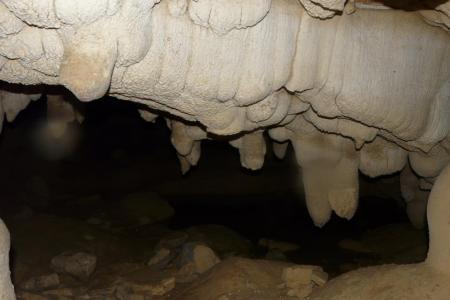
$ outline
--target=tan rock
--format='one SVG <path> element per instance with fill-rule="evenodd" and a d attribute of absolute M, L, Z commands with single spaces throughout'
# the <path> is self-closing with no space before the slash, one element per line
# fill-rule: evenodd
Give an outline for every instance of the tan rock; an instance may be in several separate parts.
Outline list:
<path fill-rule="evenodd" d="M 284 269 L 282 275 L 283 280 L 288 288 L 295 290 L 297 294 L 304 294 L 308 291 L 311 292 L 314 284 L 321 286 L 325 284 L 328 279 L 328 275 L 323 271 L 321 267 L 315 266 L 295 266 L 293 267 L 289 267 Z"/>
<path fill-rule="evenodd" d="M 154 255 L 151 258 L 147 264 L 148 266 L 153 267 L 163 267 L 167 264 L 165 263 L 168 259 L 170 255 L 171 257 L 171 250 L 164 248 L 160 248 L 162 249 L 158 249 Z"/>
<path fill-rule="evenodd" d="M 28 292 L 18 292 L 17 294 L 17 298 L 21 300 L 48 300 L 48 298 L 40 295 Z"/>
<path fill-rule="evenodd" d="M 183 266 L 190 263 L 194 266 L 195 273 L 200 274 L 204 273 L 209 270 L 221 261 L 212 249 L 204 245 L 195 243 L 186 243 L 183 247 L 179 260 L 180 260 L 179 265 Z"/>

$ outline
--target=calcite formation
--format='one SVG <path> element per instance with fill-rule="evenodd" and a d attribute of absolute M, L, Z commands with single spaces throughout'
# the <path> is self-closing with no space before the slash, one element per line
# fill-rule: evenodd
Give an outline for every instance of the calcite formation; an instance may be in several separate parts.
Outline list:
<path fill-rule="evenodd" d="M 434 179 L 450 160 L 450 59 L 450 38 L 438 21 L 426 21 L 441 26 L 431 26 L 424 23 L 424 14 L 441 14 L 448 18 L 448 3 L 431 6 L 423 5 L 416 11 L 408 12 L 390 9 L 385 5 L 364 1 L 347 3 L 341 0 L 251 0 L 245 1 L 173 0 L 155 1 L 129 0 L 101 1 L 5 0 L 0 2 L 0 80 L 16 84 L 36 85 L 32 89 L 2 84 L 0 118 L 10 121 L 33 100 L 47 93 L 50 130 L 55 137 L 63 136 L 68 123 L 74 120 L 82 121 L 82 115 L 68 95 L 56 95 L 44 85 L 63 85 L 81 101 L 91 101 L 108 94 L 117 98 L 143 104 L 138 108 L 144 120 L 153 121 L 160 112 L 169 113 L 167 120 L 183 174 L 198 163 L 201 153 L 201 141 L 218 137 L 226 139 L 239 150 L 241 163 L 245 168 L 256 170 L 262 168 L 267 150 L 266 133 L 274 140 L 273 147 L 277 157 L 284 157 L 289 142 L 293 145 L 304 179 L 308 209 L 316 225 L 324 226 L 333 212 L 350 220 L 358 206 L 358 171 L 372 177 L 395 173 L 409 165 L 429 191 Z M 424 214 L 424 201 L 408 199 L 409 214 L 413 220 Z M 342 13 L 348 5 L 354 6 L 350 13 Z"/>
<path fill-rule="evenodd" d="M 68 97 L 46 91 L 45 85 L 64 85 L 81 101 L 90 101 L 108 94 L 118 98 L 144 104 L 139 109 L 143 118 L 151 122 L 161 111 L 173 115 L 167 119 L 183 173 L 198 163 L 201 153 L 201 140 L 224 136 L 239 151 L 242 165 L 251 170 L 261 169 L 267 150 L 265 132 L 275 140 L 274 152 L 283 158 L 289 141 L 293 145 L 304 179 L 308 208 L 315 223 L 323 227 L 333 212 L 344 218 L 352 218 L 358 205 L 358 172 L 374 177 L 398 172 L 409 164 L 421 181 L 430 185 L 449 160 L 450 62 L 450 38 L 443 29 L 423 23 L 423 13 L 448 15 L 448 2 L 426 11 L 403 12 L 365 1 L 354 3 L 355 11 L 334 16 L 345 9 L 345 1 L 324 0 L 320 1 L 268 0 L 235 1 L 175 0 L 154 1 L 132 0 L 98 1 L 5 0 L 0 2 L 0 80 L 16 84 L 41 85 L 31 89 L 5 85 L 1 93 L 1 116 L 10 121 L 32 101 L 47 93 L 50 129 L 55 137 L 63 135 L 68 122 L 83 119 Z M 410 199 L 411 216 L 423 214 L 424 205 Z"/>

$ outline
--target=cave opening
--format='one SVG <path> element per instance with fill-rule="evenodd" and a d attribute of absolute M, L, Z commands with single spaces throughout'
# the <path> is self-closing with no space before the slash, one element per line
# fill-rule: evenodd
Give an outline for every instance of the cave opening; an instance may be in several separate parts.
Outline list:
<path fill-rule="evenodd" d="M 291 148 L 283 160 L 279 159 L 268 148 L 263 169 L 255 172 L 246 170 L 240 166 L 239 153 L 224 141 L 205 141 L 202 146 L 202 158 L 198 166 L 183 175 L 170 139 L 170 130 L 162 117 L 152 123 L 146 122 L 139 117 L 135 104 L 106 98 L 84 106 L 84 123 L 72 122 L 62 136 L 42 138 L 42 129 L 48 114 L 45 99 L 33 103 L 13 123 L 5 125 L 0 144 L 0 178 L 3 187 L 0 191 L 0 215 L 10 230 L 12 238 L 11 267 L 13 281 L 18 288 L 30 291 L 52 287 L 55 257 L 65 253 L 86 253 L 95 257 L 97 262 L 89 281 L 61 275 L 58 281 L 60 288 L 93 289 L 108 285 L 119 285 L 111 278 L 124 277 L 159 278 L 162 269 L 178 262 L 176 257 L 166 262 L 164 267 L 155 268 L 150 263 L 165 242 L 181 243 L 174 248 L 198 243 L 210 247 L 221 260 L 236 256 L 304 265 L 319 265 L 332 278 L 345 272 L 362 267 L 390 263 L 415 263 L 425 260 L 428 245 L 426 229 L 416 229 L 409 223 L 400 191 L 399 174 L 373 179 L 360 175 L 360 204 L 356 214 L 350 221 L 333 216 L 328 224 L 321 228 L 314 226 L 306 207 L 299 169 Z M 187 282 L 193 281 L 191 273 L 178 275 Z"/>

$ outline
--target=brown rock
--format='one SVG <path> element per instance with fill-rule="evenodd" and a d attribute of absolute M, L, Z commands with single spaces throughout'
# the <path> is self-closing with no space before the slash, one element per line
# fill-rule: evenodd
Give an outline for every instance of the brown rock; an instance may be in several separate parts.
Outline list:
<path fill-rule="evenodd" d="M 53 258 L 51 262 L 51 266 L 54 271 L 58 273 L 71 275 L 79 279 L 84 280 L 88 279 L 94 271 L 96 266 L 97 258 L 93 255 L 86 253 L 80 252 L 73 254 L 66 252 Z"/>
<path fill-rule="evenodd" d="M 28 291 L 40 291 L 50 289 L 59 286 L 60 282 L 58 274 L 55 273 L 47 275 L 39 276 L 31 278 L 23 283 L 21 284 L 21 288 Z"/>
<path fill-rule="evenodd" d="M 201 244 L 192 243 L 188 243 L 183 246 L 182 251 L 180 255 L 180 261 L 179 265 L 183 266 L 187 264 L 192 263 L 194 267 L 195 273 L 200 274 L 204 273 L 209 270 L 221 261 L 211 248 Z"/>
<path fill-rule="evenodd" d="M 150 267 L 154 269 L 162 269 L 164 268 L 174 259 L 175 255 L 172 251 L 166 248 L 159 248 L 151 258 L 147 264 Z"/>
<path fill-rule="evenodd" d="M 45 297 L 37 294 L 26 292 L 18 292 L 17 295 L 17 299 L 20 300 L 49 300 Z"/>
<path fill-rule="evenodd" d="M 294 296 L 300 299 L 307 298 L 313 291 L 314 285 L 322 286 L 326 283 L 328 279 L 328 275 L 319 267 L 315 266 L 295 266 L 286 268 L 283 271 L 282 277 L 285 284 L 289 289 L 288 296 Z"/>

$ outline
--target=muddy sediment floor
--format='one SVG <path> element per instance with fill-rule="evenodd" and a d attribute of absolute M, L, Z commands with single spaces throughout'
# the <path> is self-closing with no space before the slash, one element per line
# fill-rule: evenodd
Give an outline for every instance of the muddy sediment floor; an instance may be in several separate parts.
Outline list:
<path fill-rule="evenodd" d="M 0 183 L 0 216 L 10 229 L 12 238 L 11 269 L 16 289 L 23 299 L 191 299 L 210 299 L 211 295 L 201 288 L 207 284 L 215 284 L 214 276 L 220 276 L 220 299 L 253 299 L 244 287 L 240 296 L 227 293 L 227 287 L 239 286 L 246 278 L 230 278 L 241 269 L 255 278 L 254 290 L 258 290 L 258 282 L 270 281 L 271 276 L 259 278 L 257 270 L 273 270 L 272 275 L 293 264 L 321 266 L 330 277 L 364 266 L 392 263 L 414 263 L 425 259 L 427 247 L 427 230 L 416 230 L 409 225 L 400 196 L 398 178 L 394 176 L 377 180 L 361 178 L 361 205 L 354 219 L 350 221 L 334 218 L 322 230 L 314 227 L 304 205 L 298 171 L 291 152 L 284 161 L 276 160 L 269 150 L 263 171 L 249 172 L 240 168 L 238 152 L 225 142 L 203 142 L 201 164 L 185 176 L 181 175 L 175 151 L 171 147 L 169 132 L 161 118 L 154 124 L 146 123 L 139 118 L 134 106 L 107 99 L 87 106 L 85 124 L 71 126 L 71 144 L 58 145 L 58 140 L 48 140 L 51 146 L 36 142 L 39 127 L 45 116 L 45 104 L 36 102 L 12 124 L 7 125 L 0 139 Z M 83 253 L 96 257 L 95 267 L 87 277 L 81 278 L 69 272 L 57 272 L 51 260 L 64 253 L 68 255 Z M 45 287 L 35 278 L 57 274 L 59 280 Z M 197 263 L 196 252 L 202 253 L 201 264 L 215 267 L 204 272 L 191 267 Z M 290 295 L 281 288 L 274 294 L 266 293 L 267 298 L 285 295 L 287 299 L 299 299 L 299 295 Z M 204 245 L 213 251 L 214 255 L 203 249 L 198 245 Z M 270 267 L 258 259 L 274 261 Z M 166 257 L 158 262 L 157 255 Z M 43 298 L 25 298 L 31 295 Z M 56 154 L 48 149 L 57 148 Z M 273 282 L 275 288 L 280 282 Z"/>

